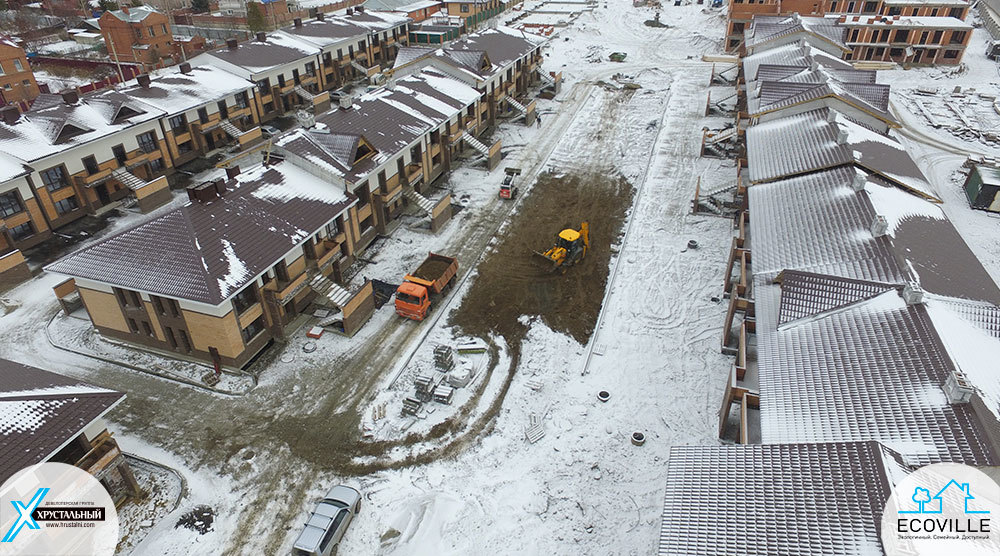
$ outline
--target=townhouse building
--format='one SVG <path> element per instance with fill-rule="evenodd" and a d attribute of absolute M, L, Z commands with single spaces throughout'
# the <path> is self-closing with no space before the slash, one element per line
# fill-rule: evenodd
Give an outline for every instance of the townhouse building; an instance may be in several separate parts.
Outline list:
<path fill-rule="evenodd" d="M 112 433 L 107 428 L 106 416 L 126 398 L 125 394 L 8 360 L 0 359 L 0 404 L 0 442 L 4 455 L 0 462 L 0 483 L 5 482 L 24 468 L 46 462 L 62 463 L 74 466 L 93 475 L 107 491 L 117 508 L 130 499 L 140 497 L 142 490 Z M 25 420 L 26 412 L 38 418 Z"/>
<path fill-rule="evenodd" d="M 441 11 L 443 7 L 442 1 L 434 0 L 366 0 L 362 6 L 367 10 L 371 10 L 381 12 L 392 12 L 409 17 L 414 24 L 425 20 Z"/>
<path fill-rule="evenodd" d="M 246 148 L 261 140 L 260 117 L 254 97 L 255 83 L 216 67 L 207 65 L 195 67 L 185 61 L 174 68 L 165 69 L 149 75 L 139 75 L 133 84 L 120 92 L 160 111 L 159 130 L 174 166 L 179 166 L 218 148 L 233 144 Z"/>
<path fill-rule="evenodd" d="M 353 8 L 349 8 L 344 15 L 333 16 L 333 21 L 351 24 L 367 30 L 369 34 L 367 45 L 368 49 L 368 59 L 372 65 L 378 66 L 384 69 L 392 67 L 394 61 L 400 48 L 408 44 L 409 37 L 408 28 L 412 21 L 407 15 L 394 13 L 373 11 L 366 9 L 363 5 Z"/>
<path fill-rule="evenodd" d="M 256 84 L 255 103 L 261 122 L 266 122 L 276 117 L 283 115 L 301 105 L 314 106 L 320 111 L 329 106 L 329 94 L 323 90 L 320 68 L 320 48 L 311 42 L 307 42 L 287 33 L 278 31 L 270 33 L 258 32 L 253 40 L 240 43 L 235 39 L 228 39 L 224 48 L 206 52 L 190 60 L 192 66 L 212 65 Z"/>
<path fill-rule="evenodd" d="M 529 87 L 541 80 L 558 87 L 558 76 L 553 77 L 539 70 L 542 59 L 541 50 L 546 38 L 503 26 L 464 37 L 442 48 L 408 47 L 401 50 L 392 71 L 393 75 L 403 75 L 428 67 L 432 67 L 478 90 L 482 95 L 480 108 L 486 112 L 487 126 L 495 125 L 498 116 L 516 111 L 525 115 L 527 125 L 534 123 L 535 114 L 534 101 L 522 101 Z"/>
<path fill-rule="evenodd" d="M 228 168 L 226 179 L 190 186 L 189 203 L 75 252 L 45 268 L 70 278 L 54 289 L 60 298 L 78 295 L 95 327 L 104 335 L 187 358 L 211 362 L 230 368 L 243 367 L 274 340 L 285 335 L 285 330 L 318 295 L 314 289 L 316 282 L 329 281 L 337 262 L 351 254 L 349 209 L 358 201 L 340 185 L 287 161 L 253 167 L 241 173 L 239 167 Z M 345 317 L 353 308 L 342 302 Z M 370 283 L 363 301 L 370 302 Z"/>
<path fill-rule="evenodd" d="M 31 169 L 19 161 L 4 154 L 0 154 L 0 287 L 6 288 L 29 278 L 31 273 L 21 250 L 35 245 L 51 236 L 51 231 L 33 194 L 31 185 L 28 180 Z M 3 115 L 10 111 L 17 112 L 17 107 L 4 107 Z"/>
<path fill-rule="evenodd" d="M 107 91 L 81 98 L 74 90 L 60 95 L 42 94 L 28 111 L 18 116 L 8 109 L 0 122 L 0 151 L 17 158 L 32 169 L 27 179 L 48 228 L 55 229 L 119 201 L 135 202 L 146 211 L 170 199 L 165 174 L 173 167 L 158 122 L 162 111 L 116 91 Z M 42 230 L 33 221 L 36 234 Z"/>
<path fill-rule="evenodd" d="M 431 184 L 446 172 L 467 145 L 488 156 L 499 154 L 500 142 L 488 148 L 475 138 L 486 129 L 486 112 L 481 106 L 481 94 L 476 90 L 431 68 L 422 72 L 396 79 L 389 86 L 354 98 L 342 97 L 339 108 L 317 117 L 315 128 L 295 131 L 282 137 L 275 143 L 276 151 L 285 157 L 317 166 L 323 174 L 342 184 L 358 200 L 349 217 L 354 227 L 352 251 L 362 251 L 379 235 L 389 234 L 398 226 L 405 202 L 413 202 L 430 218 L 432 232 L 438 229 L 451 218 L 451 200 L 449 194 L 432 202 L 428 197 Z"/>
<path fill-rule="evenodd" d="M 744 0 L 731 0 L 726 41 L 726 50 L 752 53 L 744 43 L 753 21 L 768 21 L 771 25 L 785 18 L 792 18 L 802 25 L 835 25 L 847 33 L 845 40 L 850 49 L 848 60 L 881 61 L 914 64 L 958 64 L 971 34 L 971 26 L 964 23 L 971 5 L 964 0 L 826 0 L 816 3 L 803 0 L 766 0 L 762 2 L 748 2 Z"/>
<path fill-rule="evenodd" d="M 15 103 L 22 103 L 32 100 L 38 96 L 39 88 L 29 64 L 24 49 L 11 39 L 0 37 L 0 106 Z"/>
<path fill-rule="evenodd" d="M 376 74 L 380 69 L 378 65 L 372 62 L 370 30 L 339 18 L 328 18 L 320 12 L 314 20 L 304 22 L 300 19 L 295 19 L 291 27 L 286 28 L 281 31 L 313 46 L 319 50 L 320 78 L 321 88 L 327 90 L 335 89 L 359 78 L 366 78 Z"/>

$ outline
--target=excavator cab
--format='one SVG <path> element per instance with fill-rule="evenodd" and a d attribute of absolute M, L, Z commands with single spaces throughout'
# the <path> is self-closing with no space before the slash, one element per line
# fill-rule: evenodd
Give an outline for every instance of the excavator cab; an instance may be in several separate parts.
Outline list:
<path fill-rule="evenodd" d="M 559 233 L 555 245 L 543 253 L 535 252 L 538 256 L 543 257 L 553 266 L 553 270 L 558 269 L 565 272 L 566 268 L 580 261 L 584 258 L 589 247 L 589 229 L 588 222 L 581 223 L 580 231 L 569 228 L 563 230 Z"/>

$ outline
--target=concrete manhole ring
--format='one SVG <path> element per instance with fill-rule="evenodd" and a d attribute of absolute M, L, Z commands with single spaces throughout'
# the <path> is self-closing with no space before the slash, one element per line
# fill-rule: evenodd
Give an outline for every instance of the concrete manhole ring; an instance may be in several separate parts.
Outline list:
<path fill-rule="evenodd" d="M 287 353 L 282 354 L 279 360 L 283 363 L 291 363 L 294 359 L 294 354 L 286 352 Z"/>
<path fill-rule="evenodd" d="M 630 438 L 633 445 L 638 446 L 643 445 L 646 439 L 644 433 L 636 431 L 638 432 L 633 432 Z"/>
<path fill-rule="evenodd" d="M 695 240 L 689 240 L 687 243 L 687 248 L 690 249 L 697 249 L 698 247 L 698 242 Z"/>
<path fill-rule="evenodd" d="M 310 341 L 304 344 L 302 348 L 303 352 L 308 353 L 316 352 L 317 346 L 316 342 Z"/>
<path fill-rule="evenodd" d="M 603 391 L 598 392 L 597 397 L 598 400 L 602 402 L 607 402 L 610 398 L 610 393 L 607 391 L 601 390 Z"/>

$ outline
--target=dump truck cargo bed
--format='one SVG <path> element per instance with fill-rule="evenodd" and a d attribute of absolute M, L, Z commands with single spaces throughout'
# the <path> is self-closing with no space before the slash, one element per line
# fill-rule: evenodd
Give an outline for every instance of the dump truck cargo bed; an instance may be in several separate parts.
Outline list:
<path fill-rule="evenodd" d="M 413 273 L 405 276 L 405 280 L 411 282 L 422 285 L 426 287 L 435 293 L 440 293 L 456 275 L 458 267 L 457 259 L 450 257 L 433 253 L 429 253 L 429 255 Z"/>

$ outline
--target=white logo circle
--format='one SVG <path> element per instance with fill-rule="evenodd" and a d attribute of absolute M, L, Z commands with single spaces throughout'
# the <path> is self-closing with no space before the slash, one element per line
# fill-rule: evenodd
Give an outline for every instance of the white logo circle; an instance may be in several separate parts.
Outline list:
<path fill-rule="evenodd" d="M 119 539 L 119 521 L 114 503 L 103 485 L 89 473 L 71 465 L 47 462 L 23 469 L 6 481 L 0 489 L 0 555 L 35 554 L 47 554 L 61 556 L 112 556 Z"/>
<path fill-rule="evenodd" d="M 885 506 L 881 523 L 882 546 L 888 556 L 952 556 L 993 555 L 1000 554 L 1000 486 L 981 471 L 969 466 L 955 463 L 943 463 L 925 466 L 910 474 L 896 484 Z"/>

